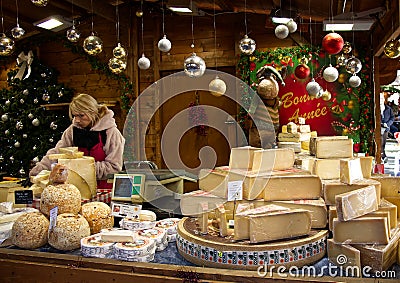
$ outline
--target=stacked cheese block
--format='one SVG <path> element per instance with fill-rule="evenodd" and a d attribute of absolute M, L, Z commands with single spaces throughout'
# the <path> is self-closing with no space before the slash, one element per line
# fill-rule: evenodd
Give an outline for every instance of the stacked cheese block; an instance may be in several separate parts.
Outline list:
<path fill-rule="evenodd" d="M 286 125 L 282 125 L 282 132 L 278 133 L 278 148 L 293 148 L 296 153 L 298 153 L 302 150 L 309 150 L 310 137 L 317 137 L 317 132 L 315 131 L 311 132 L 310 125 L 304 125 L 306 124 L 298 125 L 292 122 L 291 122 Z"/>
<path fill-rule="evenodd" d="M 264 149 L 249 147 L 232 148 L 229 166 L 215 168 L 211 170 L 206 169 L 200 170 L 199 185 L 200 190 L 183 195 L 181 199 L 181 209 L 184 214 L 198 217 L 200 233 L 206 234 L 211 224 L 216 224 L 222 236 L 227 236 L 238 241 L 249 241 L 253 243 L 258 243 L 293 238 L 308 235 L 311 229 L 325 228 L 327 223 L 327 212 L 325 204 L 321 197 L 322 191 L 321 179 L 307 171 L 294 168 L 295 155 L 293 148 Z M 242 185 L 242 192 L 243 200 L 238 201 L 232 200 L 228 201 L 228 188 L 231 182 L 239 181 Z M 234 230 L 227 228 L 227 222 L 234 219 Z"/>
<path fill-rule="evenodd" d="M 339 266 L 358 268 L 359 272 L 363 266 L 369 266 L 376 270 L 386 270 L 395 262 L 397 254 L 397 245 L 400 235 L 400 229 L 397 225 L 397 207 L 381 197 L 381 183 L 376 179 L 387 180 L 387 177 L 371 177 L 373 157 L 353 157 L 353 141 L 347 137 L 337 136 L 339 137 L 324 137 L 310 138 L 310 154 L 307 158 L 303 156 L 298 161 L 301 167 L 317 175 L 322 179 L 324 201 L 328 205 L 329 217 L 329 230 L 333 233 L 333 238 L 328 240 L 328 256 L 331 261 Z M 344 261 L 342 255 L 347 256 Z M 356 276 L 361 274 L 348 274 Z"/>
<path fill-rule="evenodd" d="M 75 185 L 79 190 L 83 199 L 90 199 L 96 195 L 96 191 L 97 185 L 96 176 L 95 161 L 93 157 L 87 156 L 83 156 L 83 152 L 78 151 L 78 147 L 67 147 L 65 148 L 59 148 L 59 153 L 55 154 L 51 154 L 48 156 L 50 160 L 66 166 L 68 171 L 67 183 Z M 49 179 L 50 171 L 46 170 L 42 170 L 37 176 L 31 176 L 31 181 L 33 184 L 32 189 L 35 191 L 39 191 L 49 185 Z"/>

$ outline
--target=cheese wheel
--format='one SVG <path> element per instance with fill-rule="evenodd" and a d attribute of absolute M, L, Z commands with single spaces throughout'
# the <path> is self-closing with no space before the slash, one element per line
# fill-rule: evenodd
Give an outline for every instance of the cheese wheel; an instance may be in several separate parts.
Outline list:
<path fill-rule="evenodd" d="M 153 221 L 140 221 L 139 219 L 130 217 L 124 217 L 120 222 L 120 226 L 121 228 L 130 230 L 134 231 L 144 229 L 150 229 L 155 227 L 156 223 Z"/>
<path fill-rule="evenodd" d="M 164 229 L 155 227 L 154 228 L 148 229 L 143 229 L 136 231 L 137 236 L 145 237 L 148 238 L 153 239 L 156 243 L 157 246 L 166 242 L 166 232 Z"/>
<path fill-rule="evenodd" d="M 80 248 L 81 239 L 86 237 L 90 235 L 90 227 L 86 219 L 82 216 L 78 214 L 66 213 L 57 216 L 56 222 L 56 226 L 51 230 L 49 234 L 49 238 L 48 243 L 53 247 L 60 250 L 71 250 Z"/>
<path fill-rule="evenodd" d="M 98 234 L 90 236 L 81 239 L 81 251 L 82 255 L 86 257 L 107 258 L 112 258 L 113 256 L 113 249 L 114 243 L 112 242 L 107 242 L 101 241 L 101 236 Z"/>
<path fill-rule="evenodd" d="M 147 210 L 141 210 L 139 216 L 140 221 L 156 221 L 156 215 L 153 211 Z"/>
<path fill-rule="evenodd" d="M 177 225 L 180 220 L 179 218 L 165 218 L 167 219 L 160 220 L 156 222 L 156 227 L 162 228 L 166 230 L 167 234 L 171 235 L 172 234 L 176 234 L 177 232 Z"/>
<path fill-rule="evenodd" d="M 35 249 L 44 245 L 48 242 L 48 238 L 49 220 L 40 212 L 32 212 L 21 215 L 17 218 L 13 225 L 11 235 L 11 239 L 13 244 L 21 248 L 30 249 Z"/>
<path fill-rule="evenodd" d="M 119 255 L 115 258 L 117 259 L 125 261 L 136 262 L 149 262 L 153 261 L 155 256 L 155 252 L 144 256 L 142 256 L 127 257 Z"/>
<path fill-rule="evenodd" d="M 82 205 L 80 213 L 88 222 L 91 230 L 91 234 L 99 233 L 102 229 L 111 228 L 114 226 L 114 218 L 111 214 L 111 208 L 106 204 L 102 202 L 90 202 Z"/>
<path fill-rule="evenodd" d="M 114 254 L 116 259 L 135 261 L 135 258 L 150 255 L 155 253 L 156 246 L 154 240 L 147 238 L 142 237 L 138 237 L 132 242 L 122 242 L 114 244 Z"/>
<path fill-rule="evenodd" d="M 48 217 L 50 213 L 50 210 L 56 206 L 58 206 L 58 214 L 69 213 L 78 214 L 81 208 L 81 195 L 77 187 L 71 184 L 61 184 L 53 186 L 49 184 L 43 191 L 41 195 L 40 206 L 40 211 Z"/>
<path fill-rule="evenodd" d="M 156 246 L 156 251 L 161 251 L 167 248 L 168 246 L 168 241 L 167 241 L 164 243 Z"/>

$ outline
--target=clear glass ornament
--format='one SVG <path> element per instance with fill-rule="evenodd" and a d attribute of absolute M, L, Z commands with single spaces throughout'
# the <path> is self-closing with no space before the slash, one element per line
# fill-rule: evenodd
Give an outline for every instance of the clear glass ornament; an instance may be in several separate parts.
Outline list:
<path fill-rule="evenodd" d="M 118 59 L 123 59 L 127 57 L 127 51 L 122 47 L 120 43 L 118 43 L 116 47 L 113 50 L 113 56 Z"/>
<path fill-rule="evenodd" d="M 58 126 L 55 122 L 51 122 L 50 125 L 50 129 L 55 130 L 56 130 Z"/>
<path fill-rule="evenodd" d="M 224 95 L 226 91 L 226 83 L 221 79 L 217 76 L 216 77 L 216 78 L 212 80 L 209 84 L 209 90 L 211 93 L 213 95 L 218 97 Z"/>
<path fill-rule="evenodd" d="M 31 0 L 31 2 L 35 5 L 39 7 L 44 7 L 48 4 L 48 0 Z"/>
<path fill-rule="evenodd" d="M 248 55 L 250 55 L 255 51 L 256 47 L 256 42 L 252 39 L 247 36 L 249 35 L 245 35 L 244 38 L 241 39 L 239 43 L 239 48 L 242 53 Z"/>
<path fill-rule="evenodd" d="M 67 39 L 71 42 L 77 42 L 79 39 L 81 35 L 81 33 L 77 28 L 76 30 L 75 26 L 72 26 L 72 28 L 68 30 L 67 29 L 66 35 Z"/>
<path fill-rule="evenodd" d="M 13 40 L 9 38 L 3 33 L 0 39 L 0 56 L 6 56 L 11 55 L 14 49 L 14 42 Z"/>
<path fill-rule="evenodd" d="M 384 47 L 384 52 L 386 56 L 393 59 L 399 57 L 400 55 L 400 42 L 397 40 L 393 39 L 387 42 L 386 43 Z"/>
<path fill-rule="evenodd" d="M 143 70 L 145 70 L 149 68 L 151 63 L 150 64 L 150 60 L 144 55 L 146 54 L 142 54 L 142 56 L 143 57 L 139 58 L 138 63 L 138 67 Z"/>
<path fill-rule="evenodd" d="M 184 72 L 190 77 L 201 77 L 204 73 L 206 69 L 206 65 L 204 60 L 200 57 L 195 54 L 197 53 L 192 53 L 189 57 L 185 59 L 184 64 Z"/>
<path fill-rule="evenodd" d="M 111 71 L 112 72 L 116 74 L 120 74 L 122 72 L 126 69 L 126 62 L 123 60 L 114 57 L 109 59 L 108 66 Z"/>
<path fill-rule="evenodd" d="M 97 55 L 103 51 L 103 43 L 101 39 L 93 34 L 84 39 L 83 47 L 86 53 L 93 56 L 96 55 Z"/>
<path fill-rule="evenodd" d="M 46 102 L 48 102 L 50 99 L 50 95 L 48 93 L 44 93 L 42 96 L 42 100 Z"/>
<path fill-rule="evenodd" d="M 353 74 L 357 73 L 362 69 L 362 65 L 361 61 L 357 58 L 354 56 L 347 60 L 345 67 L 347 72 Z"/>
<path fill-rule="evenodd" d="M 352 51 L 352 47 L 350 43 L 349 42 L 345 42 L 343 46 L 342 51 L 343 53 L 348 54 Z"/>
<path fill-rule="evenodd" d="M 340 66 L 345 66 L 347 59 L 342 53 L 337 59 L 337 64 Z"/>
<path fill-rule="evenodd" d="M 14 27 L 11 31 L 11 35 L 12 33 L 13 38 L 18 39 L 22 37 L 25 34 L 25 30 L 19 26 L 19 24 L 16 25 L 18 26 Z"/>
<path fill-rule="evenodd" d="M 158 49 L 162 52 L 169 52 L 172 46 L 171 42 L 166 37 L 166 35 L 164 35 L 162 39 L 159 40 L 158 45 Z"/>

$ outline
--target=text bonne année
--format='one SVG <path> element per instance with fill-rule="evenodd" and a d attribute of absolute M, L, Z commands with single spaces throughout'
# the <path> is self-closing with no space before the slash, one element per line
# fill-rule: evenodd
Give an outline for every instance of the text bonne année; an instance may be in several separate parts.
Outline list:
<path fill-rule="evenodd" d="M 324 116 L 328 114 L 328 109 L 325 105 L 321 107 L 321 103 L 319 101 L 316 106 L 313 110 L 300 114 L 299 111 L 299 107 L 294 111 L 293 115 L 289 118 L 288 119 L 289 123 L 291 121 L 297 122 L 299 117 L 303 117 L 307 120 Z M 300 96 L 292 97 L 294 96 L 293 92 L 289 92 L 284 94 L 281 98 L 282 102 L 282 106 L 286 109 L 293 106 L 296 106 L 301 103 L 305 103 L 312 100 L 317 99 L 312 97 L 311 97 L 307 94 Z"/>

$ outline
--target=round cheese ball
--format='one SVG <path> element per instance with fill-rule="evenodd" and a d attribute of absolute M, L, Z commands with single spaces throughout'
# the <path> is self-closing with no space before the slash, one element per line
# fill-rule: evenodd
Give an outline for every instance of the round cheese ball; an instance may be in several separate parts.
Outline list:
<path fill-rule="evenodd" d="M 111 228 L 114 226 L 114 218 L 111 214 L 111 208 L 106 204 L 102 202 L 90 202 L 82 205 L 80 214 L 88 221 L 92 235 L 93 234 L 99 233 L 102 229 Z"/>
<path fill-rule="evenodd" d="M 53 247 L 60 250 L 71 250 L 75 249 L 80 248 L 81 239 L 86 237 L 90 235 L 90 228 L 88 223 L 84 217 L 78 214 L 65 213 L 57 216 L 56 225 L 50 232 L 49 235 L 48 243 Z"/>
<path fill-rule="evenodd" d="M 13 244 L 21 248 L 30 249 L 35 249 L 40 247 L 46 244 L 48 240 L 49 221 L 42 213 L 38 212 L 31 212 L 22 215 L 17 218 L 12 227 L 12 232 L 11 239 Z"/>
<path fill-rule="evenodd" d="M 56 206 L 58 206 L 58 214 L 69 213 L 78 214 L 81 208 L 81 196 L 80 192 L 78 188 L 72 184 L 60 184 L 58 185 L 48 185 L 43 191 L 41 195 L 40 207 L 40 211 L 48 217 L 50 213 L 50 210 Z"/>

